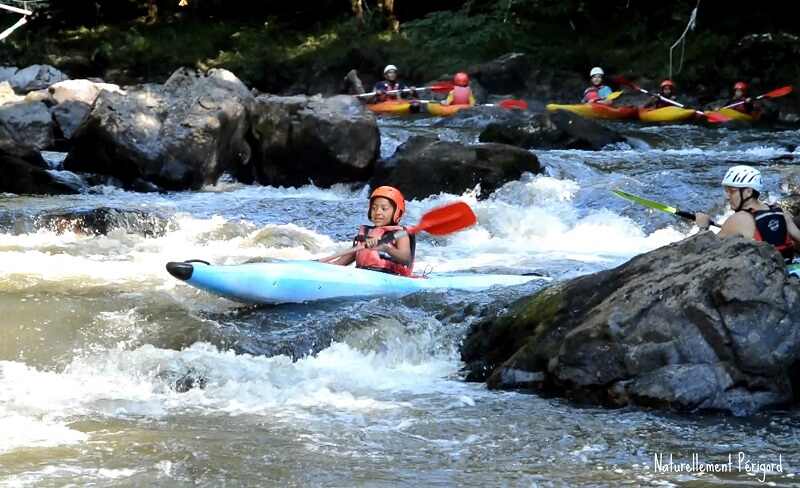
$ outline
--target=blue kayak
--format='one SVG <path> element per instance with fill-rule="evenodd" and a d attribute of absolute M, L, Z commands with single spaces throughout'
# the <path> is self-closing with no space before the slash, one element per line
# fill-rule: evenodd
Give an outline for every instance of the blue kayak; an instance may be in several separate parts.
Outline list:
<path fill-rule="evenodd" d="M 412 278 L 373 271 L 309 261 L 290 261 L 271 263 L 255 263 L 217 266 L 198 261 L 186 262 L 169 262 L 166 267 L 171 275 L 199 289 L 240 302 L 261 304 L 294 303 L 335 298 L 389 296 L 401 296 L 424 290 L 449 289 L 476 291 L 498 286 L 510 286 L 519 285 L 542 277 L 532 276 L 477 274 L 432 274 L 426 277 Z"/>

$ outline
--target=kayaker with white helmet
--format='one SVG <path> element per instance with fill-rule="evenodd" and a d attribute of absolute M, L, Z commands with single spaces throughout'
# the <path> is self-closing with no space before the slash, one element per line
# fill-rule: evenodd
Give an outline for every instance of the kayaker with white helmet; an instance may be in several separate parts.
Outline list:
<path fill-rule="evenodd" d="M 654 95 L 644 106 L 644 108 L 652 108 L 656 109 L 665 107 L 674 106 L 674 105 L 664 100 L 664 98 L 676 101 L 676 88 L 674 83 L 672 80 L 666 79 L 661 82 L 660 86 L 659 95 Z"/>
<path fill-rule="evenodd" d="M 390 186 L 380 186 L 371 193 L 368 210 L 368 219 L 372 222 L 373 226 L 361 226 L 357 235 L 354 240 L 354 245 L 361 248 L 356 252 L 330 261 L 322 260 L 329 263 L 346 266 L 355 262 L 358 268 L 367 269 L 405 276 L 410 276 L 413 271 L 415 248 L 415 237 L 411 235 L 402 236 L 382 243 L 381 239 L 397 231 L 406 230 L 399 223 L 405 211 L 405 199 L 399 190 Z"/>
<path fill-rule="evenodd" d="M 413 88 L 408 92 L 386 93 L 398 90 L 404 90 L 408 88 L 405 83 L 398 79 L 399 70 L 395 65 L 389 64 L 383 69 L 384 80 L 377 82 L 374 87 L 373 91 L 377 93 L 375 97 L 375 101 L 380 102 L 391 100 L 399 100 L 405 98 L 417 98 L 416 92 Z"/>
<path fill-rule="evenodd" d="M 454 75 L 453 81 L 454 87 L 449 93 L 445 101 L 441 101 L 442 105 L 463 105 L 474 106 L 476 102 L 474 95 L 469 85 L 470 81 L 468 74 L 464 72 L 459 72 Z"/>
<path fill-rule="evenodd" d="M 591 86 L 586 89 L 583 94 L 582 103 L 597 102 L 601 102 L 612 93 L 612 89 L 609 87 L 603 84 L 604 70 L 598 66 L 591 69 L 590 74 Z"/>
<path fill-rule="evenodd" d="M 722 183 L 728 203 L 735 213 L 724 222 L 718 235 L 722 237 L 731 236 L 742 236 L 771 244 L 788 259 L 794 255 L 796 247 L 800 242 L 800 229 L 795 225 L 792 215 L 775 205 L 767 205 L 758 199 L 763 188 L 760 170 L 749 166 L 739 165 L 730 168 L 723 178 Z M 695 214 L 695 221 L 701 229 L 708 229 L 710 222 L 709 215 L 699 212 Z"/>

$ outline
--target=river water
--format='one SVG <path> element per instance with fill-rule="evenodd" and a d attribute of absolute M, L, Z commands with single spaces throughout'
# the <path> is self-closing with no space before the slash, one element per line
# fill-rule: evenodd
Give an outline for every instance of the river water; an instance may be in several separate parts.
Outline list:
<path fill-rule="evenodd" d="M 80 196 L 40 197 L 0 195 L 0 486 L 692 486 L 760 486 L 763 475 L 772 486 L 800 486 L 800 413 L 772 412 L 743 420 L 719 415 L 683 415 L 633 408 L 606 410 L 522 393 L 496 392 L 461 381 L 458 348 L 469 325 L 481 315 L 548 284 L 540 279 L 523 286 L 477 293 L 428 292 L 397 299 L 356 300 L 273 307 L 245 307 L 187 287 L 164 272 L 166 261 L 200 258 L 215 263 L 237 263 L 255 259 L 301 259 L 321 256 L 346 246 L 365 217 L 367 189 L 347 187 L 285 189 L 239 185 L 225 180 L 202 191 L 161 195 L 130 193 L 99 186 Z M 608 192 L 614 187 L 691 209 L 706 209 L 723 219 L 721 176 L 735 162 L 760 163 L 772 199 L 787 191 L 800 155 L 800 130 L 617 126 L 631 141 L 603 151 L 535 151 L 548 172 L 509 183 L 488 199 L 476 200 L 477 190 L 411 202 L 407 222 L 414 222 L 427 209 L 459 197 L 473 205 L 480 220 L 476 227 L 448 238 L 420 238 L 417 269 L 543 274 L 555 281 L 615 266 L 632 257 L 697 232 L 689 225 L 619 200 Z M 412 134 L 436 133 L 446 139 L 473 141 L 486 119 L 460 116 L 454 120 L 382 119 L 382 150 L 385 157 Z M 75 231 L 71 219 L 46 217 L 102 208 L 136 211 L 134 225 L 113 227 L 105 236 Z M 732 463 L 731 473 L 657 472 L 654 455 L 680 462 Z M 764 476 L 758 464 L 781 463 Z"/>

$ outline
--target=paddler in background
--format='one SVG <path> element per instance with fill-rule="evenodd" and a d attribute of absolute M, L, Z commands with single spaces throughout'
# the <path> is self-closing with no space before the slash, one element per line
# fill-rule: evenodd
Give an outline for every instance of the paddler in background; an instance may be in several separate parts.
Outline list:
<path fill-rule="evenodd" d="M 727 101 L 723 106 L 731 105 L 740 102 L 744 101 L 744 103 L 729 108 L 749 115 L 754 116 L 756 112 L 760 112 L 760 104 L 747 95 L 748 89 L 749 87 L 747 83 L 743 81 L 737 81 L 734 86 L 733 98 Z"/>
<path fill-rule="evenodd" d="M 396 93 L 386 93 L 392 91 L 409 89 L 404 82 L 398 80 L 398 69 L 395 65 L 389 64 L 383 69 L 384 80 L 377 82 L 374 86 L 373 91 L 376 92 L 374 102 L 382 102 L 390 100 L 400 100 L 406 98 L 417 98 L 417 94 L 413 86 L 409 91 L 400 91 Z"/>
<path fill-rule="evenodd" d="M 455 86 L 449 93 L 445 101 L 440 102 L 443 105 L 463 105 L 474 106 L 476 102 L 474 95 L 469 85 L 470 81 L 468 74 L 463 72 L 459 72 L 454 75 L 453 82 Z"/>
<path fill-rule="evenodd" d="M 370 196 L 367 218 L 372 222 L 373 226 L 361 226 L 353 244 L 360 249 L 353 254 L 349 254 L 332 260 L 323 259 L 319 261 L 345 266 L 355 263 L 357 268 L 367 269 L 404 276 L 412 276 L 415 253 L 415 239 L 414 235 L 408 235 L 382 243 L 381 239 L 391 235 L 396 231 L 405 230 L 399 223 L 405 211 L 405 202 L 404 197 L 398 189 L 388 186 L 382 186 L 375 189 Z"/>
<path fill-rule="evenodd" d="M 677 101 L 675 91 L 675 85 L 672 80 L 666 79 L 661 82 L 659 91 L 659 95 L 654 95 L 642 108 L 651 108 L 655 109 L 667 107 L 675 105 L 664 100 L 664 98 L 675 101 Z"/>
<path fill-rule="evenodd" d="M 590 72 L 590 76 L 591 86 L 584 90 L 582 103 L 611 103 L 604 100 L 613 92 L 611 88 L 603 84 L 603 80 L 604 72 L 602 68 L 598 67 L 593 67 Z"/>
<path fill-rule="evenodd" d="M 776 205 L 767 205 L 758 199 L 763 188 L 760 170 L 749 166 L 739 165 L 729 168 L 722 181 L 725 195 L 730 207 L 735 213 L 724 222 L 718 235 L 722 237 L 741 236 L 758 241 L 766 242 L 772 245 L 787 259 L 793 258 L 800 242 L 800 229 L 795 225 L 793 216 Z M 708 229 L 710 222 L 710 216 L 699 211 L 695 216 L 695 222 L 703 230 Z"/>

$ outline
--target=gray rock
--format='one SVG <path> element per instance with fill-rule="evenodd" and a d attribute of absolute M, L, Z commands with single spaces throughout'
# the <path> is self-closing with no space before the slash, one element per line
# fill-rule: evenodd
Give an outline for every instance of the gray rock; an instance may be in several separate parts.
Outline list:
<path fill-rule="evenodd" d="M 299 96 L 284 97 L 267 95 L 257 97 L 251 121 L 253 138 L 256 142 L 252 163 L 240 166 L 234 174 L 242 181 L 249 182 L 257 181 L 263 184 L 293 186 L 304 185 L 312 181 L 319 186 L 329 186 L 335 183 L 347 181 L 365 181 L 371 173 L 379 152 L 380 138 L 375 116 L 352 96 L 335 96 L 330 98 Z"/>
<path fill-rule="evenodd" d="M 474 325 L 461 352 L 472 380 L 487 380 L 491 388 L 540 388 L 579 400 L 614 405 L 636 404 L 690 410 L 719 410 L 741 415 L 795 402 L 800 358 L 800 292 L 796 278 L 787 278 L 782 258 L 771 246 L 741 238 L 720 239 L 711 233 L 704 233 L 637 257 L 619 267 L 568 281 L 516 302 L 508 310 Z M 524 375 L 539 372 L 543 377 Z"/>
<path fill-rule="evenodd" d="M 72 138 L 78 129 L 88 117 L 91 110 L 91 106 L 81 101 L 67 101 L 55 106 L 50 109 L 52 117 L 64 138 L 68 140 Z"/>
<path fill-rule="evenodd" d="M 47 106 L 40 102 L 31 102 L 24 101 L 11 103 L 0 106 L 0 121 L 13 133 L 16 140 L 23 141 L 34 149 L 41 150 L 52 146 L 54 141 L 53 130 L 53 121 Z"/>
<path fill-rule="evenodd" d="M 526 150 L 503 144 L 489 144 L 465 145 L 456 142 L 442 141 L 433 138 L 416 136 L 400 146 L 392 158 L 379 164 L 372 185 L 391 185 L 400 188 L 407 198 L 422 198 L 442 192 L 460 194 L 480 184 L 481 197 L 487 197 L 495 190 L 508 181 L 519 179 L 524 172 L 541 173 L 541 167 L 536 156 Z"/>
<path fill-rule="evenodd" d="M 68 76 L 52 66 L 46 65 L 33 65 L 18 71 L 8 80 L 17 93 L 27 93 L 31 91 L 49 88 L 50 85 L 69 79 Z"/>
<path fill-rule="evenodd" d="M 253 107 L 254 99 L 244 84 L 229 71 L 216 69 L 203 73 L 183 68 L 178 70 L 162 85 L 143 85 L 120 92 L 101 89 L 92 109 L 85 121 L 72 135 L 73 148 L 65 162 L 65 169 L 115 176 L 128 185 L 140 178 L 169 190 L 198 189 L 205 184 L 213 184 L 226 169 L 240 166 L 249 161 L 251 150 L 245 139 L 249 126 L 248 116 Z"/>
<path fill-rule="evenodd" d="M 0 82 L 4 82 L 10 80 L 17 72 L 19 68 L 8 66 L 0 66 Z"/>

